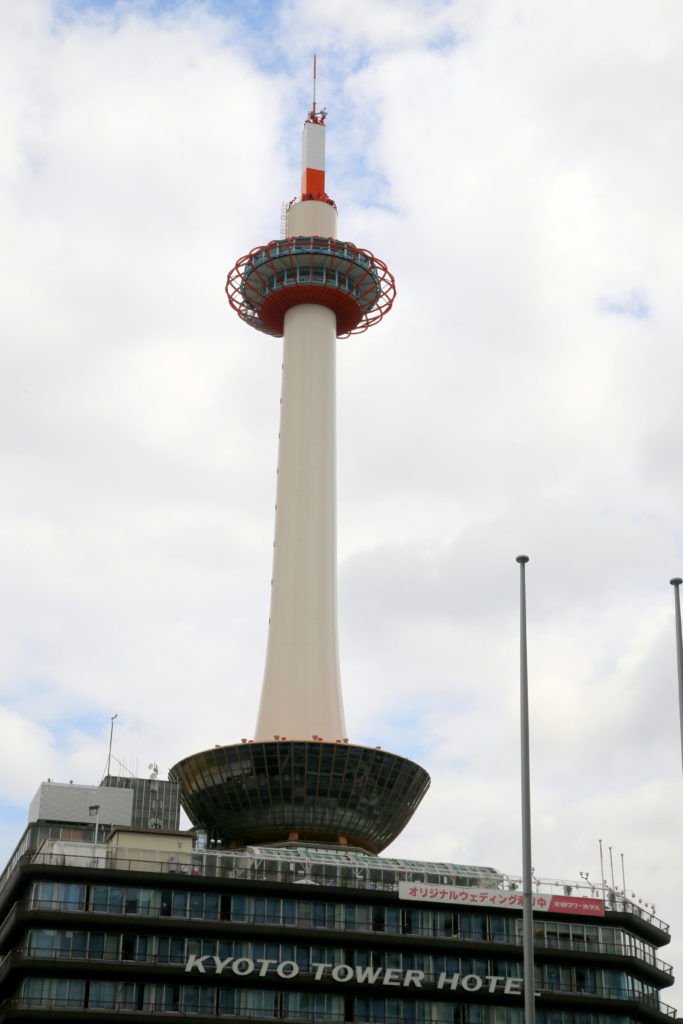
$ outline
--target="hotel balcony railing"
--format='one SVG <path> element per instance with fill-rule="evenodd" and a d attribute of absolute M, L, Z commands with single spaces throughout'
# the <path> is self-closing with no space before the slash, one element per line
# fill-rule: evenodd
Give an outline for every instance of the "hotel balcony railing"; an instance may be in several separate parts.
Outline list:
<path fill-rule="evenodd" d="M 63 852 L 64 843 L 47 841 L 39 851 L 22 855 L 20 863 L 66 865 L 84 868 L 177 874 L 203 877 L 297 884 L 324 887 L 341 887 L 362 890 L 396 892 L 401 881 L 435 885 L 435 880 L 417 870 L 398 871 L 383 869 L 379 857 L 377 865 L 358 870 L 334 865 L 308 865 L 305 874 L 291 873 L 286 861 L 265 862 L 261 859 L 251 861 L 246 854 L 200 850 L 172 855 L 166 851 L 129 849 L 82 843 L 69 843 L 69 852 Z M 605 920 L 611 912 L 633 914 L 667 935 L 671 928 L 648 908 L 615 891 L 610 891 L 605 902 Z M 566 895 L 568 891 L 582 895 L 600 896 L 602 890 L 561 881 L 539 880 L 535 895 Z M 415 909 L 456 909 L 455 905 L 415 902 Z M 441 876 L 437 884 L 449 886 L 468 885 L 462 878 Z M 520 892 L 517 879 L 507 876 L 500 891 Z M 599 919 L 587 917 L 586 924 L 597 924 Z M 82 853 L 79 847 L 90 851 Z"/>
<path fill-rule="evenodd" d="M 148 1013 L 192 1016 L 273 1021 L 282 1020 L 303 1021 L 309 1024 L 340 1024 L 345 1018 L 343 1011 L 284 1011 L 270 1015 L 261 1010 L 245 1007 L 232 1011 L 209 1011 L 187 1006 L 170 1007 L 166 1000 L 150 1000 L 140 1008 L 137 1001 L 117 1000 L 114 1006 L 111 1000 L 88 1000 L 87 1006 L 72 997 L 53 997 L 19 996 L 7 1000 L 0 1004 L 0 1016 L 4 1015 L 6 1011 L 32 1009 L 48 1011 L 70 1009 L 76 1011 L 129 1014 L 133 1012 L 140 1014 Z M 405 1017 L 393 1017 L 382 1013 L 382 1017 L 354 1016 L 355 1024 L 372 1024 L 374 1020 L 384 1024 L 405 1024 Z M 676 1009 L 665 1004 L 636 1000 L 667 1018 L 676 1019 Z M 463 1013 L 459 1024 L 466 1024 L 470 1021 L 482 1024 L 481 1007 L 472 1006 L 472 1016 L 468 1014 L 467 1004 L 462 1004 Z M 452 1010 L 448 1020 L 453 1020 Z M 606 998 L 603 991 L 600 998 Z M 617 995 L 612 998 L 624 998 Z"/>
<path fill-rule="evenodd" d="M 322 922 L 313 915 L 278 916 L 273 914 L 248 914 L 241 920 L 238 916 L 224 917 L 219 912 L 196 914 L 189 908 L 182 912 L 175 909 L 156 907 L 139 908 L 111 907 L 95 903 L 87 907 L 73 901 L 34 898 L 14 904 L 13 911 L 56 911 L 82 915 L 86 918 L 93 914 L 105 914 L 110 917 L 149 918 L 163 920 L 179 920 L 229 923 L 238 929 L 263 926 L 322 931 L 348 934 L 399 935 L 453 942 L 454 947 L 482 943 L 523 948 L 523 935 L 500 935 L 490 932 L 476 932 L 469 934 L 459 934 L 432 927 L 414 927 L 390 930 L 374 927 L 371 922 L 364 928 L 357 925 L 348 927 L 344 921 Z M 534 935 L 534 948 L 548 950 L 561 950 L 594 956 L 608 955 L 638 960 L 669 976 L 673 974 L 672 966 L 654 955 L 650 950 L 625 944 L 590 942 L 580 939 L 558 939 L 554 936 Z"/>

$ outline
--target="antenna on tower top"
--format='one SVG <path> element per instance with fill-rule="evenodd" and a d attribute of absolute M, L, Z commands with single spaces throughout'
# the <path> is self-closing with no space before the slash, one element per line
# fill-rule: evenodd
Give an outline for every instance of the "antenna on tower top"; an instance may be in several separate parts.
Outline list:
<path fill-rule="evenodd" d="M 307 121 L 311 123 L 323 125 L 328 112 L 323 107 L 320 112 L 317 111 L 316 104 L 317 65 L 317 55 L 314 54 L 313 59 L 313 98 L 312 107 L 309 112 Z"/>

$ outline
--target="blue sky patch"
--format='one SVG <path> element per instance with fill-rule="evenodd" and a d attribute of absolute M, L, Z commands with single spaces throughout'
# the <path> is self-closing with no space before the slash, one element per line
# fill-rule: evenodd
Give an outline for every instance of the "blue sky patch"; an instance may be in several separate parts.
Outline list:
<path fill-rule="evenodd" d="M 643 291 L 636 289 L 632 289 L 618 297 L 600 297 L 598 304 L 601 313 L 629 317 L 636 319 L 644 319 L 650 317 L 651 309 Z"/>

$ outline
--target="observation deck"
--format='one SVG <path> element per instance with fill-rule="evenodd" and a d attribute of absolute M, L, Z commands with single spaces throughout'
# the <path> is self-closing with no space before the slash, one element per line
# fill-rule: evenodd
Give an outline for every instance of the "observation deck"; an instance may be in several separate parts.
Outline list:
<path fill-rule="evenodd" d="M 380 320 L 391 308 L 395 295 L 395 280 L 384 263 L 367 250 L 358 248 L 352 243 L 326 237 L 298 236 L 273 241 L 252 250 L 238 261 L 228 275 L 225 291 L 231 306 L 243 321 L 261 332 L 277 337 L 284 335 L 284 314 L 293 306 L 309 303 L 322 305 L 332 309 L 337 316 L 337 337 L 361 333 Z"/>
<path fill-rule="evenodd" d="M 237 846 L 292 840 L 347 844 L 377 854 L 391 843 L 405 827 L 430 785 L 429 773 L 410 760 L 382 750 L 340 743 L 280 740 L 269 742 L 252 742 L 213 748 L 183 759 L 170 770 L 168 778 L 181 784 L 183 808 L 196 826 L 207 830 L 213 839 Z"/>

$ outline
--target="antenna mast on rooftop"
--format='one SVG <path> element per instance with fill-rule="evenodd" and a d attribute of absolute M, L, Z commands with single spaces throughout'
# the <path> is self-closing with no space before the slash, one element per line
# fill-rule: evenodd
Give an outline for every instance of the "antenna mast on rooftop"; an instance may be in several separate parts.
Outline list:
<path fill-rule="evenodd" d="M 106 766 L 105 777 L 111 774 L 112 745 L 113 741 L 114 722 L 117 717 L 117 713 L 110 718 L 110 732 L 108 754 Z"/>

